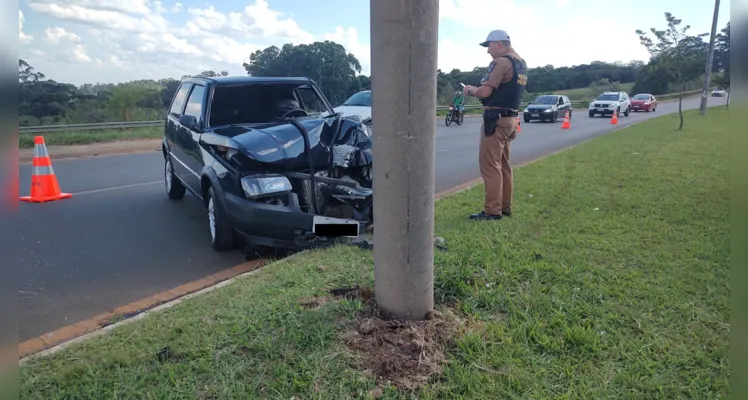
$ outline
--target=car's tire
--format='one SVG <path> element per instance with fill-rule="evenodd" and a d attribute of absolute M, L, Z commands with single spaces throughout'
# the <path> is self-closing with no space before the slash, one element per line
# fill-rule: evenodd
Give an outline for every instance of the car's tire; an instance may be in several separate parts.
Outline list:
<path fill-rule="evenodd" d="M 165 189 L 167 194 L 169 198 L 174 199 L 180 199 L 184 197 L 186 189 L 182 183 L 177 177 L 174 171 L 171 156 L 167 155 L 165 158 L 164 167 L 164 177 Z"/>
<path fill-rule="evenodd" d="M 591 111 L 588 113 L 590 118 L 593 118 L 595 115 L 595 113 Z"/>
<path fill-rule="evenodd" d="M 558 121 L 558 112 L 556 111 L 554 111 L 552 118 L 550 122 L 554 123 Z"/>
<path fill-rule="evenodd" d="M 531 119 L 527 117 L 524 117 L 524 122 L 526 123 L 530 123 Z"/>
<path fill-rule="evenodd" d="M 208 215 L 209 231 L 212 247 L 218 251 L 225 251 L 233 249 L 235 245 L 235 235 L 228 218 L 228 214 L 224 207 L 222 202 L 217 198 L 213 187 L 208 187 L 206 200 Z"/>
<path fill-rule="evenodd" d="M 631 112 L 630 108 L 627 107 L 626 111 L 624 112 L 624 116 L 627 117 L 630 115 L 630 110 Z"/>

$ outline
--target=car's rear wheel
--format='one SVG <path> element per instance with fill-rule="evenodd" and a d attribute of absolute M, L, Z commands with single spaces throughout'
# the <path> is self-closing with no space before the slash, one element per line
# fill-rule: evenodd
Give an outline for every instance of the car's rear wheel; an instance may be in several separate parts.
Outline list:
<path fill-rule="evenodd" d="M 631 110 L 629 110 L 631 109 L 627 107 L 626 111 L 624 112 L 624 116 L 627 117 L 629 116 Z"/>
<path fill-rule="evenodd" d="M 168 154 L 165 158 L 164 173 L 165 189 L 169 198 L 174 199 L 181 199 L 185 194 L 186 189 L 181 182 L 176 176 L 174 172 L 172 161 L 170 156 Z"/>
<path fill-rule="evenodd" d="M 211 244 L 214 249 L 218 251 L 224 251 L 233 249 L 235 241 L 234 234 L 228 219 L 228 214 L 223 207 L 221 202 L 217 199 L 213 187 L 209 187 L 208 192 L 207 205 L 209 229 L 211 240 Z"/>

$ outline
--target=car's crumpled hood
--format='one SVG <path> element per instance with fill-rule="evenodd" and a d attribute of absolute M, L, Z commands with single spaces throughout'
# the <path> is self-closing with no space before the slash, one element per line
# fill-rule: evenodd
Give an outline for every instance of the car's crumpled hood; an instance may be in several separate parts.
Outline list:
<path fill-rule="evenodd" d="M 305 152 L 304 140 L 300 131 L 288 121 L 283 123 L 253 128 L 238 125 L 214 129 L 212 133 L 229 138 L 245 157 L 241 157 L 241 163 L 249 169 L 257 169 L 283 171 L 293 171 L 305 169 L 310 164 Z M 364 166 L 372 164 L 371 139 L 361 128 L 362 123 L 344 118 L 340 118 L 340 128 L 336 136 L 335 117 L 334 118 L 297 120 L 308 132 L 312 160 L 315 168 L 327 168 L 331 162 L 335 146 L 353 146 L 350 166 Z"/>

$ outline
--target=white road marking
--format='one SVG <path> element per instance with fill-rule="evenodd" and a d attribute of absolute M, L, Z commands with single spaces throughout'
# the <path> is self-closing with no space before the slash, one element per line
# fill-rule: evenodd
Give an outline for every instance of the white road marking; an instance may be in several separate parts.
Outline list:
<path fill-rule="evenodd" d="M 448 151 L 445 149 L 441 149 L 443 150 L 439 150 L 435 151 L 438 153 L 440 152 L 444 152 Z"/>
<path fill-rule="evenodd" d="M 159 183 L 163 183 L 163 180 L 157 180 L 159 181 L 154 181 L 134 184 L 119 186 L 107 188 L 91 190 L 74 193 L 72 194 L 75 195 L 90 194 L 109 191 L 116 190 L 138 187 L 155 184 Z"/>

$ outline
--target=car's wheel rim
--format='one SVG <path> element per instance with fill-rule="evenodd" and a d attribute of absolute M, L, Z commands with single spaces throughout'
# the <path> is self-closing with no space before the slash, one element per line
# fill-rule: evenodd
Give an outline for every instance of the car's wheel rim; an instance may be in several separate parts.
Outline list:
<path fill-rule="evenodd" d="M 169 160 L 166 161 L 165 172 L 165 183 L 167 192 L 170 192 L 172 183 L 172 171 L 171 164 Z"/>
<path fill-rule="evenodd" d="M 209 201 L 208 206 L 209 226 L 212 240 L 215 240 L 215 211 L 213 198 L 210 198 Z"/>

